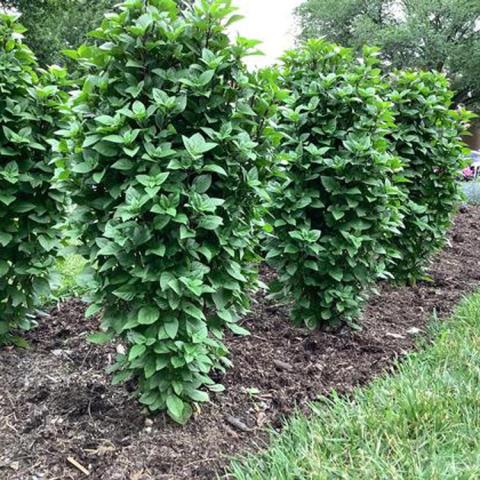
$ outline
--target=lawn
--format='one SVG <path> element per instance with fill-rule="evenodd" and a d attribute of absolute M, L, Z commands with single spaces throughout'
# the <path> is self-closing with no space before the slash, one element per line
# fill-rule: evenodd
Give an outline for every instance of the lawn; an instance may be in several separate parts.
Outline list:
<path fill-rule="evenodd" d="M 477 178 L 477 180 L 469 182 L 465 182 L 463 185 L 463 189 L 467 199 L 470 204 L 474 204 L 476 205 L 480 204 L 480 182 Z"/>
<path fill-rule="evenodd" d="M 85 292 L 85 288 L 82 284 L 81 279 L 81 274 L 85 266 L 86 262 L 80 255 L 70 254 L 58 259 L 56 269 L 58 277 L 58 281 L 54 291 L 55 296 L 61 298 L 80 296 Z"/>
<path fill-rule="evenodd" d="M 350 399 L 333 396 L 317 403 L 312 408 L 314 413 L 308 418 L 300 416 L 291 421 L 285 431 L 273 439 L 273 446 L 262 455 L 248 458 L 243 464 L 236 462 L 232 469 L 232 478 L 239 480 L 272 479 L 316 479 L 400 479 L 404 480 L 435 479 L 480 479 L 480 292 L 465 300 L 446 324 L 435 323 L 432 329 L 434 341 L 402 363 L 397 374 L 377 381 L 367 388 L 357 390 Z"/>

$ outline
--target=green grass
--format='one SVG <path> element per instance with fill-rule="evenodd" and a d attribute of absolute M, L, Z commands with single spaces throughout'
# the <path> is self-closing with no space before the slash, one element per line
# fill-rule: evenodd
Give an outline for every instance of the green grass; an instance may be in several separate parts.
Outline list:
<path fill-rule="evenodd" d="M 463 183 L 463 190 L 465 194 L 468 203 L 475 205 L 480 205 L 480 180 L 476 180 L 472 181 Z"/>
<path fill-rule="evenodd" d="M 79 281 L 82 272 L 86 264 L 85 260 L 82 256 L 72 254 L 59 259 L 57 262 L 56 269 L 57 276 L 56 285 L 53 292 L 56 297 L 61 298 L 80 296 L 84 294 L 86 289 Z"/>
<path fill-rule="evenodd" d="M 400 366 L 397 374 L 377 380 L 367 388 L 357 390 L 350 400 L 336 396 L 316 404 L 313 408 L 314 413 L 308 418 L 299 416 L 290 421 L 284 433 L 273 435 L 271 447 L 265 453 L 235 462 L 231 468 L 231 478 L 239 480 L 283 480 L 333 479 L 366 480 L 382 479 L 389 480 L 475 480 L 480 479 L 480 292 L 462 303 L 453 317 L 441 325 L 435 324 L 433 328 L 434 342 L 408 357 Z"/>

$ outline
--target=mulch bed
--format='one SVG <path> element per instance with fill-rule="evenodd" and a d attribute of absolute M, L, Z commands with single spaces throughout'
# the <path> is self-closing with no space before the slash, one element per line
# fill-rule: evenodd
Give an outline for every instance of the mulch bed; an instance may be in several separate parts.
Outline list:
<path fill-rule="evenodd" d="M 434 311 L 441 317 L 448 315 L 463 296 L 476 288 L 480 280 L 480 207 L 470 207 L 467 212 L 458 216 L 447 247 L 433 262 L 430 271 L 433 281 L 413 287 L 396 288 L 384 285 L 366 308 L 362 331 L 318 332 L 311 334 L 290 324 L 286 310 L 273 304 L 261 293 L 256 297 L 254 307 L 245 324 L 252 334 L 249 338 L 227 338 L 234 366 L 222 380 L 227 390 L 201 409 L 186 427 L 178 427 L 162 415 L 147 419 L 125 386 L 111 386 L 104 369 L 115 356 L 115 346 L 100 347 L 87 344 L 84 337 L 96 326 L 84 319 L 85 305 L 78 300 L 71 300 L 52 310 L 50 318 L 42 320 L 39 328 L 29 334 L 31 349 L 24 351 L 5 348 L 0 354 L 0 478 L 15 480 L 85 479 L 84 474 L 66 459 L 72 458 L 91 471 L 90 478 L 108 480 L 212 479 L 223 471 L 232 456 L 261 448 L 269 437 L 264 430 L 269 427 L 280 428 L 286 416 L 297 408 L 307 410 L 309 401 L 335 390 L 345 394 L 389 369 L 396 360 L 412 349 Z"/>

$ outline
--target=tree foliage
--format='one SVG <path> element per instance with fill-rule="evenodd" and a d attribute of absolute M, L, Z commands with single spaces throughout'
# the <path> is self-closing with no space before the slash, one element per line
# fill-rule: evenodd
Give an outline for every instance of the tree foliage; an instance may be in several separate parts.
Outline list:
<path fill-rule="evenodd" d="M 0 4 L 7 8 L 16 10 L 22 14 L 21 20 L 23 25 L 27 28 L 26 43 L 35 53 L 41 65 L 63 64 L 65 60 L 61 50 L 77 48 L 87 39 L 87 33 L 97 27 L 107 9 L 112 7 L 118 1 L 114 0 L 0 0 Z"/>
<path fill-rule="evenodd" d="M 455 93 L 454 102 L 477 108 L 480 101 L 480 1 L 474 0 L 305 0 L 297 11 L 301 29 L 301 38 L 309 38 L 323 36 L 342 45 L 359 49 L 364 45 L 376 45 L 381 48 L 384 58 L 395 68 L 417 68 L 425 70 L 437 70 L 448 75 Z"/>
<path fill-rule="evenodd" d="M 0 247 L 0 343 L 21 341 L 13 335 L 16 330 L 29 328 L 30 324 L 26 317 L 27 313 L 49 294 L 49 272 L 54 262 L 58 238 L 55 227 L 60 219 L 63 196 L 52 184 L 53 168 L 50 164 L 51 156 L 49 140 L 58 126 L 58 109 L 65 95 L 59 86 L 65 82 L 66 72 L 55 66 L 48 71 L 38 71 L 33 53 L 22 42 L 23 27 L 18 22 L 15 15 L 0 14 Z"/>
<path fill-rule="evenodd" d="M 403 206 L 404 224 L 401 234 L 392 238 L 392 246 L 399 251 L 400 257 L 392 271 L 395 280 L 413 282 L 423 277 L 426 263 L 438 249 L 443 246 L 455 212 L 461 198 L 461 186 L 457 178 L 465 161 L 465 152 L 460 137 L 465 131 L 472 115 L 462 109 L 450 110 L 453 95 L 444 76 L 433 72 L 404 71 L 395 73 L 389 78 L 390 92 L 389 97 L 394 106 L 396 127 L 391 134 L 392 151 L 402 159 L 404 170 L 397 179 L 406 195 L 406 201 Z"/>
<path fill-rule="evenodd" d="M 294 320 L 311 328 L 328 323 L 355 322 L 362 304 L 366 287 L 384 275 L 389 257 L 384 240 L 397 233 L 400 225 L 399 206 L 400 191 L 390 182 L 394 172 L 400 168 L 399 161 L 389 153 L 389 144 L 386 138 L 393 126 L 391 105 L 380 96 L 384 88 L 374 51 L 365 50 L 360 60 L 356 60 L 353 52 L 322 40 L 311 40 L 301 47 L 286 54 L 284 58 L 283 79 L 292 96 L 288 108 L 283 110 L 285 139 L 282 143 L 280 157 L 285 164 L 282 176 L 278 178 L 270 209 L 273 231 L 267 247 L 267 258 L 279 272 L 278 280 L 272 286 L 277 298 L 295 300 L 292 314 Z"/>
<path fill-rule="evenodd" d="M 257 43 L 240 38 L 232 44 L 224 28 L 236 19 L 230 0 L 201 1 L 181 12 L 174 0 L 127 0 L 93 34 L 96 44 L 70 53 L 88 72 L 82 89 L 73 100 L 73 110 L 77 117 L 63 133 L 66 137 L 58 145 L 58 150 L 73 154 L 70 159 L 72 200 L 77 204 L 76 217 L 84 244 L 82 251 L 95 269 L 97 295 L 89 313 L 101 311 L 103 332 L 93 336 L 94 341 L 107 341 L 114 336 L 121 336 L 128 344 L 128 352 L 117 360 L 115 381 L 125 380 L 133 375 L 139 382 L 140 401 L 154 411 L 165 409 L 178 422 L 184 422 L 192 413 L 191 402 L 208 401 L 208 395 L 201 387 L 206 385 L 211 392 L 222 389 L 209 377 L 210 371 L 228 366 L 227 351 L 221 340 L 226 327 L 236 333 L 246 333 L 237 322 L 248 306 L 247 289 L 255 285 L 255 273 L 248 263 L 255 258 L 252 239 L 253 219 L 262 183 L 258 166 L 265 162 L 256 152 L 261 135 L 259 118 L 253 107 L 266 114 L 269 106 L 255 97 L 256 89 L 241 60 Z"/>

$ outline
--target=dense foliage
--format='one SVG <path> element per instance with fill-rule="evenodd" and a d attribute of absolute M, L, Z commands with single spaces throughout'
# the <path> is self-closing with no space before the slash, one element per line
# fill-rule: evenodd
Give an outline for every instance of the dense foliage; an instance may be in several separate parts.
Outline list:
<path fill-rule="evenodd" d="M 361 53 L 322 40 L 311 40 L 284 56 L 282 66 L 249 73 L 242 58 L 254 52 L 257 42 L 240 38 L 231 42 L 226 29 L 238 18 L 230 0 L 124 0 L 90 35 L 91 43 L 66 51 L 81 78 L 74 87 L 62 68 L 39 69 L 34 54 L 22 41 L 24 30 L 14 15 L 0 14 L 0 343 L 21 343 L 16 331 L 29 328 L 28 312 L 49 295 L 51 268 L 55 260 L 65 204 L 76 232 L 62 232 L 88 261 L 93 299 L 87 315 L 99 314 L 102 330 L 90 336 L 93 342 L 119 341 L 117 362 L 111 367 L 115 382 L 134 380 L 141 402 L 152 411 L 165 410 L 177 422 L 183 423 L 192 415 L 192 404 L 208 401 L 209 393 L 224 389 L 213 378 L 231 364 L 223 339 L 226 330 L 247 334 L 238 322 L 249 307 L 248 292 L 258 284 L 253 264 L 259 260 L 256 253 L 260 237 L 268 259 L 279 274 L 271 289 L 275 298 L 293 303 L 292 320 L 309 328 L 344 323 L 355 326 L 369 289 L 381 277 L 410 282 L 422 278 L 427 260 L 443 243 L 461 194 L 457 182 L 465 155 L 460 138 L 473 115 L 451 107 L 455 100 L 446 78 L 440 73 L 401 71 L 386 75 L 377 50 L 364 47 Z M 97 2 L 81 20 L 58 20 L 57 13 L 83 15 L 76 2 L 52 0 L 31 3 L 18 0 L 0 2 L 26 12 L 25 19 L 41 18 L 46 28 L 35 25 L 28 40 L 37 46 L 42 61 L 51 61 L 62 46 L 75 46 L 111 1 Z M 373 15 L 379 22 L 394 22 L 390 3 L 377 0 L 364 5 L 352 0 L 338 0 L 331 21 L 313 21 L 309 28 L 333 29 L 338 18 L 348 14 L 355 19 L 334 34 L 354 37 L 371 31 L 359 21 Z M 451 61 L 446 49 L 442 65 L 471 93 L 474 85 Z M 404 2 L 419 19 L 429 11 L 425 2 Z M 300 11 L 305 13 L 311 5 L 331 5 L 327 0 L 309 0 Z M 394 64 L 402 64 L 386 48 L 386 57 Z M 411 58 L 423 67 L 419 52 Z M 47 22 L 58 22 L 57 31 Z"/>
<path fill-rule="evenodd" d="M 61 50 L 78 48 L 87 38 L 87 33 L 97 27 L 106 11 L 119 1 L 115 0 L 0 0 L 0 5 L 10 9 L 14 9 L 22 14 L 21 21 L 27 29 L 25 42 L 35 53 L 41 65 L 63 64 L 65 60 Z"/>
<path fill-rule="evenodd" d="M 73 100 L 73 110 L 77 117 L 63 133 L 66 137 L 57 148 L 71 153 L 72 199 L 78 206 L 75 212 L 84 245 L 81 251 L 95 268 L 97 295 L 89 313 L 102 311 L 102 325 L 106 332 L 95 335 L 93 341 L 106 341 L 114 336 L 121 336 L 128 344 L 128 353 L 119 356 L 115 381 L 125 380 L 133 376 L 139 381 L 140 401 L 153 411 L 164 409 L 178 422 L 184 422 L 192 413 L 191 402 L 208 401 L 208 394 L 200 388 L 206 385 L 211 392 L 222 389 L 209 376 L 211 371 L 229 365 L 226 348 L 221 342 L 225 327 L 237 333 L 246 333 L 236 322 L 248 306 L 247 288 L 255 285 L 255 275 L 248 263 L 253 260 L 252 223 L 261 183 L 257 166 L 265 162 L 256 154 L 257 138 L 262 135 L 252 104 L 263 113 L 269 109 L 255 98 L 255 88 L 245 70 L 241 59 L 257 44 L 240 38 L 232 44 L 224 27 L 236 19 L 230 0 L 201 1 L 180 11 L 173 0 L 127 0 L 93 34 L 97 44 L 82 48 L 73 56 L 89 71 L 83 87 Z"/>
<path fill-rule="evenodd" d="M 452 95 L 447 80 L 443 75 L 433 72 L 404 71 L 393 75 L 389 82 L 392 89 L 390 98 L 394 105 L 396 126 L 391 135 L 392 151 L 401 158 L 405 168 L 399 179 L 407 199 L 404 205 L 404 227 L 399 235 L 393 238 L 392 245 L 400 252 L 401 257 L 392 271 L 396 281 L 414 281 L 422 277 L 426 261 L 443 245 L 454 214 L 461 199 L 461 188 L 458 178 L 467 156 L 459 136 L 465 133 L 471 114 L 461 109 L 451 110 Z"/>
<path fill-rule="evenodd" d="M 480 101 L 480 33 L 478 27 L 480 16 L 480 2 L 467 0 L 305 0 L 297 10 L 301 28 L 301 35 L 304 39 L 322 37 L 349 47 L 360 49 L 365 45 L 376 45 L 381 48 L 383 57 L 394 68 L 417 68 L 425 70 L 437 70 L 447 74 L 455 93 L 454 100 L 455 104 L 465 104 L 472 108 L 478 109 Z"/>
<path fill-rule="evenodd" d="M 53 169 L 49 163 L 51 156 L 48 141 L 57 127 L 58 115 L 57 111 L 64 95 L 58 85 L 65 83 L 65 71 L 54 67 L 48 72 L 38 71 L 33 54 L 22 42 L 23 27 L 17 22 L 17 16 L 0 14 L 0 252 L 0 343 L 21 341 L 14 335 L 16 330 L 29 328 L 30 324 L 26 317 L 26 313 L 49 294 L 49 271 L 54 262 L 58 238 L 55 227 L 60 219 L 63 194 L 52 187 Z"/>
<path fill-rule="evenodd" d="M 283 110 L 285 137 L 280 155 L 285 164 L 283 178 L 278 178 L 271 207 L 273 235 L 268 245 L 268 258 L 280 273 L 272 288 L 278 298 L 292 298 L 295 302 L 292 313 L 295 321 L 310 327 L 342 321 L 352 323 L 358 315 L 366 287 L 384 274 L 388 258 L 384 240 L 395 234 L 400 223 L 398 208 L 400 192 L 389 180 L 400 165 L 398 160 L 388 152 L 389 145 L 386 137 L 393 125 L 390 104 L 379 96 L 384 87 L 374 51 L 366 50 L 361 59 L 356 59 L 353 52 L 321 40 L 311 40 L 299 49 L 287 53 L 284 59 L 284 82 L 293 94 L 289 107 Z"/>

